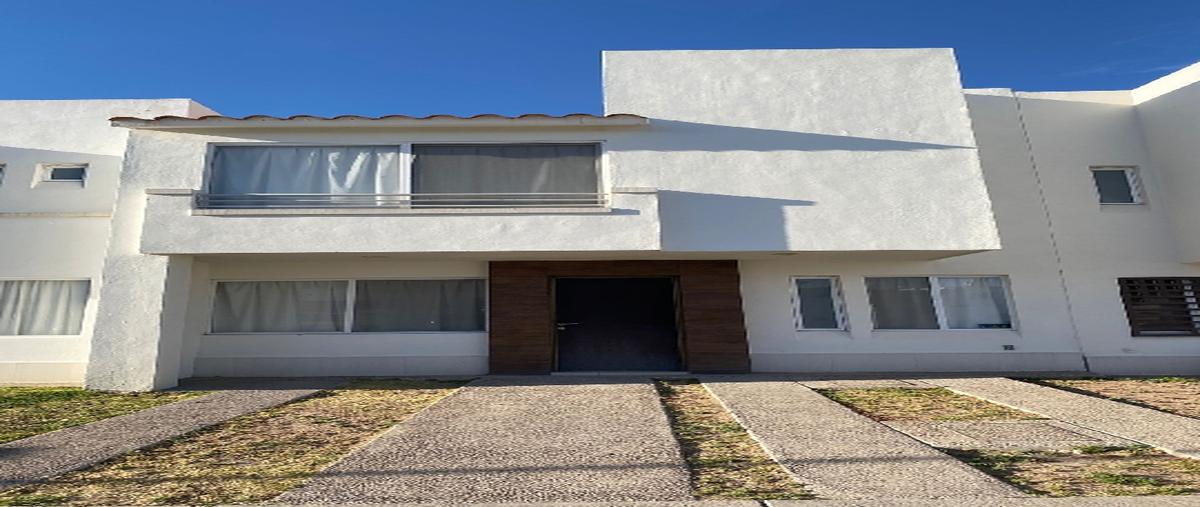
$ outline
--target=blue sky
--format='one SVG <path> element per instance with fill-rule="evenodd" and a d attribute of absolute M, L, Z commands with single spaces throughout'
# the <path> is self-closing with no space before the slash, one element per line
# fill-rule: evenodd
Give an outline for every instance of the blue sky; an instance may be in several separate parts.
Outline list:
<path fill-rule="evenodd" d="M 495 0 L 491 1 L 239 0 L 98 0 L 92 1 L 0 0 L 0 99 L 192 97 L 228 115 L 267 114 L 435 114 L 601 112 L 600 50 L 671 49 L 955 47 L 966 86 L 1045 90 L 1120 89 L 1133 87 L 1200 59 L 1200 0 L 943 0 L 791 0 Z"/>

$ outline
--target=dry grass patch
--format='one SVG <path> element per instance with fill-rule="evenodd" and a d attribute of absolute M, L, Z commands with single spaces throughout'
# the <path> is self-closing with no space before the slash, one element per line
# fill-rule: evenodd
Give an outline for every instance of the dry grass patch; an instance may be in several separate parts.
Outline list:
<path fill-rule="evenodd" d="M 733 498 L 765 499 L 807 499 L 813 496 L 780 465 L 770 458 L 765 451 L 748 433 L 697 380 L 657 380 L 656 386 L 670 419 L 673 432 L 680 443 L 691 472 L 693 489 L 699 499 Z"/>
<path fill-rule="evenodd" d="M 1188 417 L 1200 418 L 1200 378 L 1190 377 L 1161 377 L 1155 378 L 1070 379 L 1048 379 L 1035 381 L 1041 384 L 1155 409 Z"/>
<path fill-rule="evenodd" d="M 1069 452 L 1049 451 L 1023 451 L 1017 452 L 974 450 L 944 450 L 981 470 L 1033 494 L 1056 497 L 1077 496 L 1114 496 L 1181 495 L 1200 493 L 1200 461 L 1176 457 L 1145 447 L 1114 448 L 1088 447 Z"/>
<path fill-rule="evenodd" d="M 324 391 L 314 396 L 256 413 L 245 415 L 150 448 L 130 453 L 92 468 L 0 493 L 0 505 L 64 504 L 69 505 L 109 505 L 214 504 L 262 502 L 292 488 L 384 430 L 452 393 L 462 382 L 396 380 L 359 381 L 343 389 Z"/>
<path fill-rule="evenodd" d="M 0 391 L 0 443 L 5 443 L 56 430 L 88 423 L 206 394 L 201 392 L 112 393 L 65 387 L 2 387 Z"/>
<path fill-rule="evenodd" d="M 943 388 L 855 388 L 851 389 L 817 389 L 821 394 L 875 420 L 886 421 L 910 420 L 916 421 L 1003 420 L 1043 419 L 1037 415 L 998 405 L 973 397 L 957 394 Z"/>

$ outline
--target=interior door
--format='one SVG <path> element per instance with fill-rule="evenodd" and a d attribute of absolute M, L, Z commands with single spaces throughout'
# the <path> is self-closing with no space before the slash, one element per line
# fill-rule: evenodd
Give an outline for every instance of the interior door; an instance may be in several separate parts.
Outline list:
<path fill-rule="evenodd" d="M 555 283 L 556 334 L 559 371 L 677 371 L 683 368 L 678 345 L 679 339 L 675 303 L 675 284 L 672 278 L 558 278 Z"/>

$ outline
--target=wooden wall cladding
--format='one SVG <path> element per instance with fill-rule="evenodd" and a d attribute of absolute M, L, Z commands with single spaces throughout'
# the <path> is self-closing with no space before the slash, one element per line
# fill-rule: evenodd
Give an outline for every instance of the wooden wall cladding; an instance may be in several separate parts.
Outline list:
<path fill-rule="evenodd" d="M 554 363 L 554 343 L 551 280 L 556 277 L 608 276 L 612 277 L 667 276 L 676 278 L 679 284 L 681 325 L 684 342 L 684 357 L 687 370 L 699 373 L 733 373 L 750 371 L 749 355 L 743 316 L 737 262 L 729 260 L 701 261 L 502 261 L 490 263 L 490 320 L 489 358 L 491 374 L 546 374 L 552 371 Z"/>

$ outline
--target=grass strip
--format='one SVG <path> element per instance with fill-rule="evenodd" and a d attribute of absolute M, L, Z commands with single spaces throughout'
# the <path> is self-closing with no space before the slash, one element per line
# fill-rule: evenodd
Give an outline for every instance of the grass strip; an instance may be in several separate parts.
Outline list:
<path fill-rule="evenodd" d="M 1148 447 L 1111 447 L 1089 446 L 1071 451 L 1010 451 L 942 449 L 948 453 L 985 472 L 1035 495 L 1057 497 L 1080 496 L 1118 496 L 1183 495 L 1200 493 L 1200 461 L 1171 456 Z"/>
<path fill-rule="evenodd" d="M 376 435 L 455 391 L 464 382 L 401 380 L 373 380 L 356 382 L 344 388 L 324 391 L 314 396 L 244 416 L 142 450 L 129 453 L 86 470 L 65 474 L 47 481 L 20 487 L 0 494 L 0 505 L 202 505 L 264 502 L 294 487 Z"/>
<path fill-rule="evenodd" d="M 1031 382 L 1080 394 L 1102 398 L 1166 412 L 1187 417 L 1200 418 L 1200 378 L 1188 377 L 1122 378 L 1052 379 L 1021 379 Z"/>
<path fill-rule="evenodd" d="M 968 396 L 958 394 L 943 388 L 854 388 L 850 389 L 817 389 L 819 393 L 859 413 L 879 421 L 955 421 L 978 420 L 1019 420 L 1044 419 L 1038 415 L 1006 407 Z"/>
<path fill-rule="evenodd" d="M 130 413 L 206 394 L 198 392 L 111 393 L 67 387 L 2 387 L 0 391 L 0 443 L 6 443 L 36 435 Z"/>
<path fill-rule="evenodd" d="M 769 500 L 776 499 L 808 499 L 814 497 L 780 465 L 770 458 L 765 451 L 702 384 L 693 379 L 656 380 L 656 387 L 668 414 L 674 434 L 680 443 L 691 472 L 692 485 L 696 496 L 701 499 L 731 498 Z"/>

